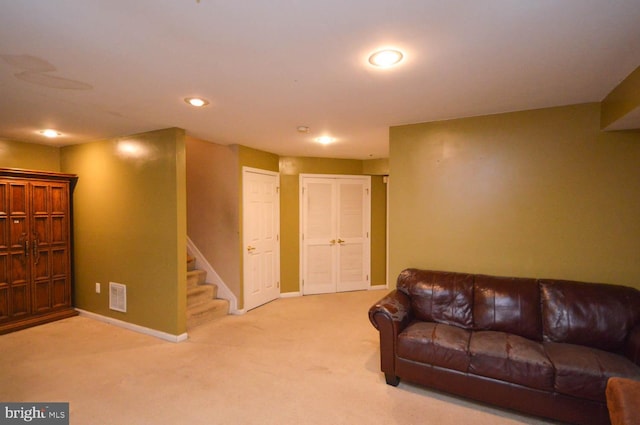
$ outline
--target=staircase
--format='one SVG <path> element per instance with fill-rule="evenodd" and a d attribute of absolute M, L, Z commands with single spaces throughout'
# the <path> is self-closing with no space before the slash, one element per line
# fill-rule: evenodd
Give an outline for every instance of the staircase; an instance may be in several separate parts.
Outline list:
<path fill-rule="evenodd" d="M 206 271 L 196 269 L 195 259 L 187 255 L 187 329 L 192 329 L 197 326 L 228 314 L 229 310 L 229 301 L 217 298 L 217 286 L 206 282 Z"/>

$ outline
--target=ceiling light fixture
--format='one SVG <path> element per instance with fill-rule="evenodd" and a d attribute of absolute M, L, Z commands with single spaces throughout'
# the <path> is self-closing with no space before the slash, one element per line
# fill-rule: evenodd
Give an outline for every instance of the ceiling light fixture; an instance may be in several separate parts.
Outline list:
<path fill-rule="evenodd" d="M 393 66 L 401 62 L 404 56 L 402 52 L 396 49 L 384 49 L 377 51 L 370 55 L 368 60 L 371 65 L 382 68 L 385 68 Z"/>
<path fill-rule="evenodd" d="M 209 104 L 209 101 L 206 100 L 201 98 L 195 97 L 188 97 L 184 99 L 185 102 L 190 105 L 198 108 L 203 107 Z"/>
<path fill-rule="evenodd" d="M 40 133 L 41 134 L 46 137 L 51 138 L 55 138 L 61 136 L 61 133 L 53 129 L 44 129 L 46 130 L 41 130 Z"/>
<path fill-rule="evenodd" d="M 323 136 L 316 138 L 315 141 L 321 144 L 326 145 L 327 145 L 334 142 L 336 139 L 332 137 L 328 136 Z"/>

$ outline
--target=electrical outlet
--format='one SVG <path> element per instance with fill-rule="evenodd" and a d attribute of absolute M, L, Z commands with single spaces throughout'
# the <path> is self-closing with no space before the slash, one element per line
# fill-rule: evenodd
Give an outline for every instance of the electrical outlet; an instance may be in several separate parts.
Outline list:
<path fill-rule="evenodd" d="M 101 293 L 101 284 L 97 282 L 95 284 L 95 290 L 97 294 Z"/>

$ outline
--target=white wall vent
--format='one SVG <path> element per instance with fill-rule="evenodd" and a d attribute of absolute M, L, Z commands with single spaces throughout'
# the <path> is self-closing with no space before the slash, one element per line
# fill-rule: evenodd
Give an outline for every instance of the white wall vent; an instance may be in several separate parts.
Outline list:
<path fill-rule="evenodd" d="M 127 304 L 126 299 L 126 286 L 120 283 L 110 282 L 109 285 L 109 307 L 110 309 L 122 312 L 127 312 L 126 308 Z"/>

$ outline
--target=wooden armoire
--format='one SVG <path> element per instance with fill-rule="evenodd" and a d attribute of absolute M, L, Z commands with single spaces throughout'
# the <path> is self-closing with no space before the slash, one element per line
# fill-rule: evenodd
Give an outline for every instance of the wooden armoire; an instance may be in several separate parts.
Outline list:
<path fill-rule="evenodd" d="M 0 334 L 72 316 L 77 314 L 72 305 L 71 236 L 71 204 L 73 188 L 78 176 L 68 174 L 0 168 Z"/>

